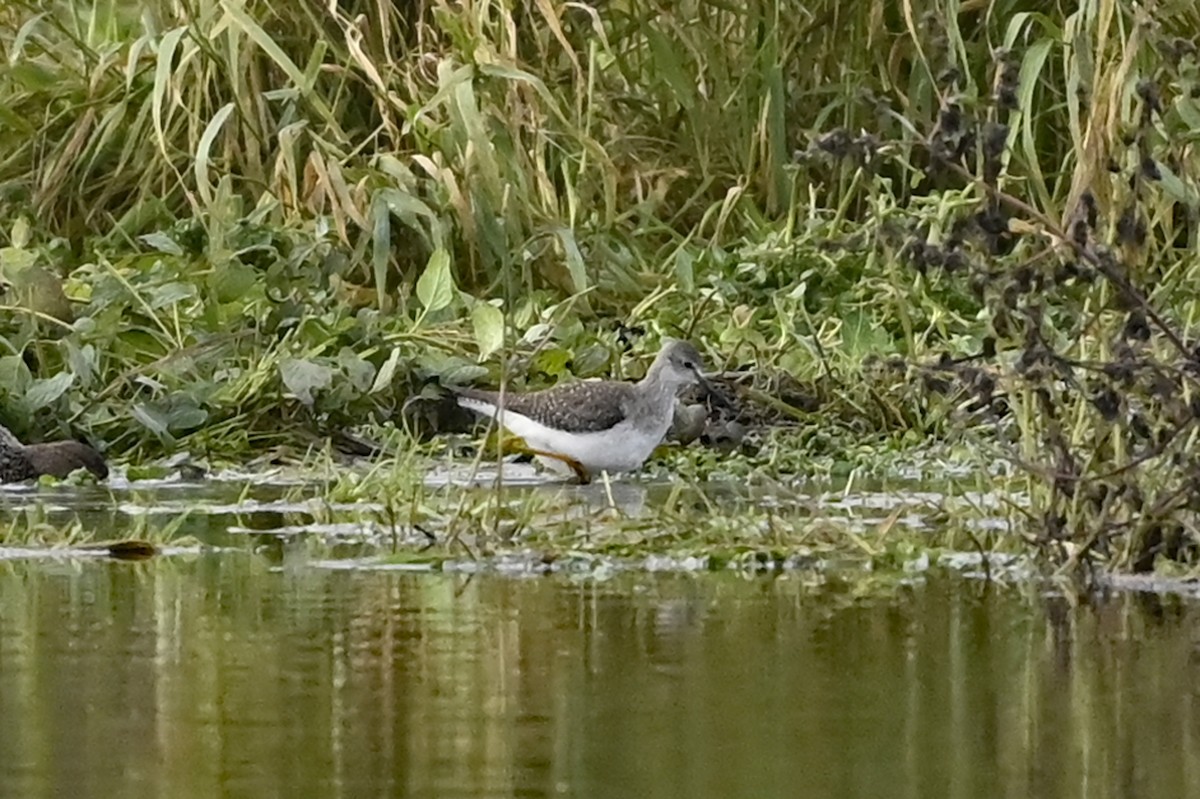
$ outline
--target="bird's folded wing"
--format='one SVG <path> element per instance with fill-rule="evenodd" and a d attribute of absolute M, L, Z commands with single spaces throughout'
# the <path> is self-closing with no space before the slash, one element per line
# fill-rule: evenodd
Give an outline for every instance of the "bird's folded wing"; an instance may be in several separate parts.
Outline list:
<path fill-rule="evenodd" d="M 625 406 L 633 388 L 631 384 L 612 381 L 578 381 L 530 393 L 506 393 L 503 400 L 505 408 L 553 428 L 573 433 L 596 432 L 612 428 L 625 419 Z M 469 399 L 481 400 L 490 404 L 498 404 L 500 396 L 498 392 L 459 388 L 458 394 Z"/>

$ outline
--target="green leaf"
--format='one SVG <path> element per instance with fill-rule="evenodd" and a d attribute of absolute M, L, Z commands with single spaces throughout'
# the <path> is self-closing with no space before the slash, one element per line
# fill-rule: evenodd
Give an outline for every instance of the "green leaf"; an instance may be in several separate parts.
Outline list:
<path fill-rule="evenodd" d="M 160 252 L 177 256 L 181 256 L 185 253 L 178 243 L 170 236 L 164 232 L 159 231 L 139 236 L 138 239 L 150 247 Z"/>
<path fill-rule="evenodd" d="M 282 381 L 289 391 L 299 399 L 305 405 L 313 405 L 313 391 L 328 388 L 332 382 L 333 370 L 327 366 L 307 360 L 293 358 L 285 360 L 279 366 Z"/>
<path fill-rule="evenodd" d="M 31 239 L 29 221 L 24 217 L 19 217 L 13 224 L 10 239 L 14 247 L 21 249 L 25 248 L 29 243 Z"/>
<path fill-rule="evenodd" d="M 1166 163 L 1156 162 L 1160 176 L 1160 183 L 1162 187 L 1163 193 L 1175 201 L 1184 205 L 1191 205 L 1194 200 L 1191 192 L 1186 184 L 1170 168 Z"/>
<path fill-rule="evenodd" d="M 495 306 L 485 302 L 478 302 L 472 312 L 472 320 L 475 338 L 479 348 L 479 355 L 481 360 L 485 359 L 503 346 L 504 338 L 504 317 L 500 309 Z"/>
<path fill-rule="evenodd" d="M 376 375 L 376 369 L 372 363 L 358 354 L 356 350 L 350 347 L 344 347 L 338 353 L 337 362 L 346 378 L 339 380 L 340 387 L 350 388 L 354 396 L 364 394 L 372 388 Z"/>
<path fill-rule="evenodd" d="M 1032 184 L 1043 207 L 1052 207 L 1050 196 L 1039 162 L 1034 123 L 1036 115 L 1035 92 L 1040 83 L 1041 72 L 1057 40 L 1046 38 L 1036 42 L 1027 49 L 1022 60 L 1019 76 L 1018 101 L 1022 113 L 1021 126 L 1022 150 L 1026 167 L 1029 171 Z"/>
<path fill-rule="evenodd" d="M 167 415 L 167 423 L 170 430 L 184 432 L 197 429 L 207 421 L 208 415 L 206 411 L 191 404 L 185 404 L 172 408 Z"/>
<path fill-rule="evenodd" d="M 5 277 L 10 280 L 15 279 L 16 275 L 33 265 L 37 260 L 36 252 L 15 247 L 2 247 L 0 251 L 0 277 Z"/>
<path fill-rule="evenodd" d="M 454 299 L 454 283 L 450 268 L 450 256 L 446 250 L 439 248 L 432 254 L 424 271 L 416 284 L 416 294 L 427 312 L 436 312 L 449 306 Z"/>
<path fill-rule="evenodd" d="M 872 352 L 889 352 L 894 349 L 887 334 L 876 324 L 874 318 L 868 313 L 857 311 L 850 311 L 844 315 L 841 331 L 842 349 L 850 357 L 861 358 Z"/>
<path fill-rule="evenodd" d="M 173 305 L 192 298 L 197 294 L 194 285 L 180 281 L 172 281 L 155 287 L 145 293 L 147 307 L 157 309 Z"/>
<path fill-rule="evenodd" d="M 1186 126 L 1189 132 L 1196 132 L 1200 133 L 1200 103 L 1196 102 L 1193 98 L 1185 96 L 1180 96 L 1175 101 L 1174 108 L 1180 119 Z"/>
<path fill-rule="evenodd" d="M 168 152 L 163 111 L 168 110 L 166 122 L 170 119 L 170 107 L 169 100 L 171 68 L 175 53 L 183 36 L 187 33 L 187 27 L 178 27 L 164 34 L 159 44 L 156 65 L 154 87 L 152 94 L 152 119 L 160 151 L 165 157 Z"/>
<path fill-rule="evenodd" d="M 19 355 L 0 357 L 0 397 L 7 395 L 17 397 L 24 396 L 26 387 L 33 381 L 28 367 Z"/>
<path fill-rule="evenodd" d="M 388 388 L 393 380 L 395 373 L 401 357 L 401 350 L 398 346 L 392 349 L 388 358 L 378 372 L 368 393 L 375 394 Z"/>
<path fill-rule="evenodd" d="M 680 291 L 685 294 L 691 294 L 695 288 L 695 271 L 694 267 L 695 259 L 687 250 L 681 248 L 677 251 L 674 259 L 675 275 Z"/>
<path fill-rule="evenodd" d="M 391 248 L 391 222 L 387 207 L 384 202 L 377 200 L 372 203 L 371 210 L 372 234 L 372 249 L 371 262 L 377 297 L 382 298 L 386 292 L 386 281 Z"/>
<path fill-rule="evenodd" d="M 193 170 L 197 189 L 205 206 L 211 205 L 213 201 L 212 185 L 209 178 L 209 163 L 212 146 L 222 126 L 235 107 L 232 103 L 228 103 L 221 107 L 210 121 L 203 132 L 193 160 Z"/>
<path fill-rule="evenodd" d="M 64 339 L 67 349 L 67 359 L 71 372 L 75 374 L 85 389 L 95 380 L 98 364 L 98 359 L 95 347 L 90 344 L 80 346 L 70 339 Z"/>
<path fill-rule="evenodd" d="M 209 279 L 210 288 L 214 291 L 218 302 L 225 303 L 237 300 L 245 296 L 254 289 L 257 281 L 257 273 L 253 268 L 234 261 L 228 261 L 212 273 Z"/>
<path fill-rule="evenodd" d="M 160 438 L 169 437 L 167 432 L 169 424 L 167 415 L 160 407 L 150 404 L 136 404 L 130 410 L 132 416 L 145 427 Z"/>
<path fill-rule="evenodd" d="M 572 288 L 574 292 L 584 292 L 588 287 L 588 277 L 585 263 L 573 231 L 568 228 L 557 228 L 556 233 L 563 247 L 567 269 L 572 281 Z"/>
<path fill-rule="evenodd" d="M 61 372 L 50 378 L 35 380 L 26 394 L 25 401 L 28 410 L 32 412 L 48 406 L 60 397 L 70 387 L 74 380 L 74 374 L 69 372 Z"/>
<path fill-rule="evenodd" d="M 543 350 L 535 356 L 532 365 L 536 371 L 540 371 L 556 379 L 568 373 L 567 365 L 571 359 L 571 354 L 568 350 L 557 347 L 551 347 Z"/>
<path fill-rule="evenodd" d="M 669 87 L 672 98 L 684 108 L 690 110 L 695 106 L 696 82 L 686 72 L 681 61 L 679 52 L 670 39 L 652 25 L 645 28 L 650 45 L 655 73 Z"/>

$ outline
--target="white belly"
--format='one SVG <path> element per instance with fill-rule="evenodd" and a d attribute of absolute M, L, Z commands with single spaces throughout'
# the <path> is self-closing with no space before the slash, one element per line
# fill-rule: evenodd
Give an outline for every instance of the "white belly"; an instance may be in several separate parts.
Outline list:
<path fill-rule="evenodd" d="M 662 441 L 670 426 L 670 417 L 650 429 L 635 427 L 628 419 L 607 430 L 581 433 L 566 432 L 547 428 L 525 416 L 509 410 L 497 415 L 492 404 L 476 401 L 459 402 L 466 407 L 485 415 L 496 416 L 505 428 L 522 439 L 532 449 L 564 455 L 576 461 L 592 474 L 604 471 L 615 473 L 640 468 L 653 451 Z M 568 466 L 554 459 L 538 458 L 541 462 L 558 471 L 569 472 Z"/>

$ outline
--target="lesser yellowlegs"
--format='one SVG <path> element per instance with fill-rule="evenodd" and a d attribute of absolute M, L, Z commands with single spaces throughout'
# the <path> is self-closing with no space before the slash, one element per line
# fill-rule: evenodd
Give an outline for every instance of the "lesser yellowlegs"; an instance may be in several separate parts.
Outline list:
<path fill-rule="evenodd" d="M 521 393 L 458 389 L 458 403 L 465 408 L 496 419 L 507 430 L 523 439 L 531 451 L 545 464 L 559 470 L 565 463 L 583 483 L 603 471 L 613 473 L 639 469 L 671 428 L 678 393 L 695 384 L 705 385 L 702 357 L 691 343 L 668 339 L 642 380 L 636 383 L 612 381 L 577 381 L 538 391 Z"/>
<path fill-rule="evenodd" d="M 85 468 L 98 478 L 102 479 L 108 476 L 108 469 L 101 454 L 85 444 L 75 441 L 61 441 L 49 443 L 28 445 L 23 444 L 6 428 L 0 425 L 0 482 L 15 482 L 33 478 L 46 474 L 61 478 L 80 468 Z"/>

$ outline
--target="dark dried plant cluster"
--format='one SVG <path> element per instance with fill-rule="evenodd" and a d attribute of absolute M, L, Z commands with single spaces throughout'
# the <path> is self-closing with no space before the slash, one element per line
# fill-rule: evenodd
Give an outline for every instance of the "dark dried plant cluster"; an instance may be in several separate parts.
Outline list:
<path fill-rule="evenodd" d="M 1097 180 L 1113 181 L 1100 192 L 1084 191 L 1060 227 L 1021 195 L 1021 180 L 1004 180 L 1012 117 L 1020 105 L 1020 61 L 1013 51 L 994 52 L 990 97 L 968 101 L 961 92 L 959 70 L 946 67 L 937 77 L 941 105 L 926 140 L 928 185 L 976 189 L 974 205 L 960 210 L 934 241 L 920 222 L 896 243 L 894 234 L 881 236 L 900 260 L 922 275 L 960 281 L 985 312 L 988 329 L 979 331 L 980 351 L 964 358 L 945 354 L 929 363 L 902 366 L 928 393 L 952 397 L 958 409 L 991 424 L 1013 462 L 1038 479 L 1028 514 L 1032 539 L 1056 560 L 1150 571 L 1160 556 L 1194 562 L 1200 537 L 1200 452 L 1190 445 L 1200 410 L 1200 331 L 1187 329 L 1171 315 L 1171 298 L 1156 290 L 1167 257 L 1188 267 L 1162 229 L 1150 225 L 1149 205 L 1161 199 L 1162 163 L 1186 173 L 1163 140 L 1164 86 L 1171 70 L 1196 55 L 1194 44 L 1174 41 L 1167 46 L 1161 74 L 1136 83 L 1137 116 L 1130 134 L 1116 146 L 1125 150 Z M 841 133 L 817 141 L 819 150 L 861 158 L 863 147 Z"/>

